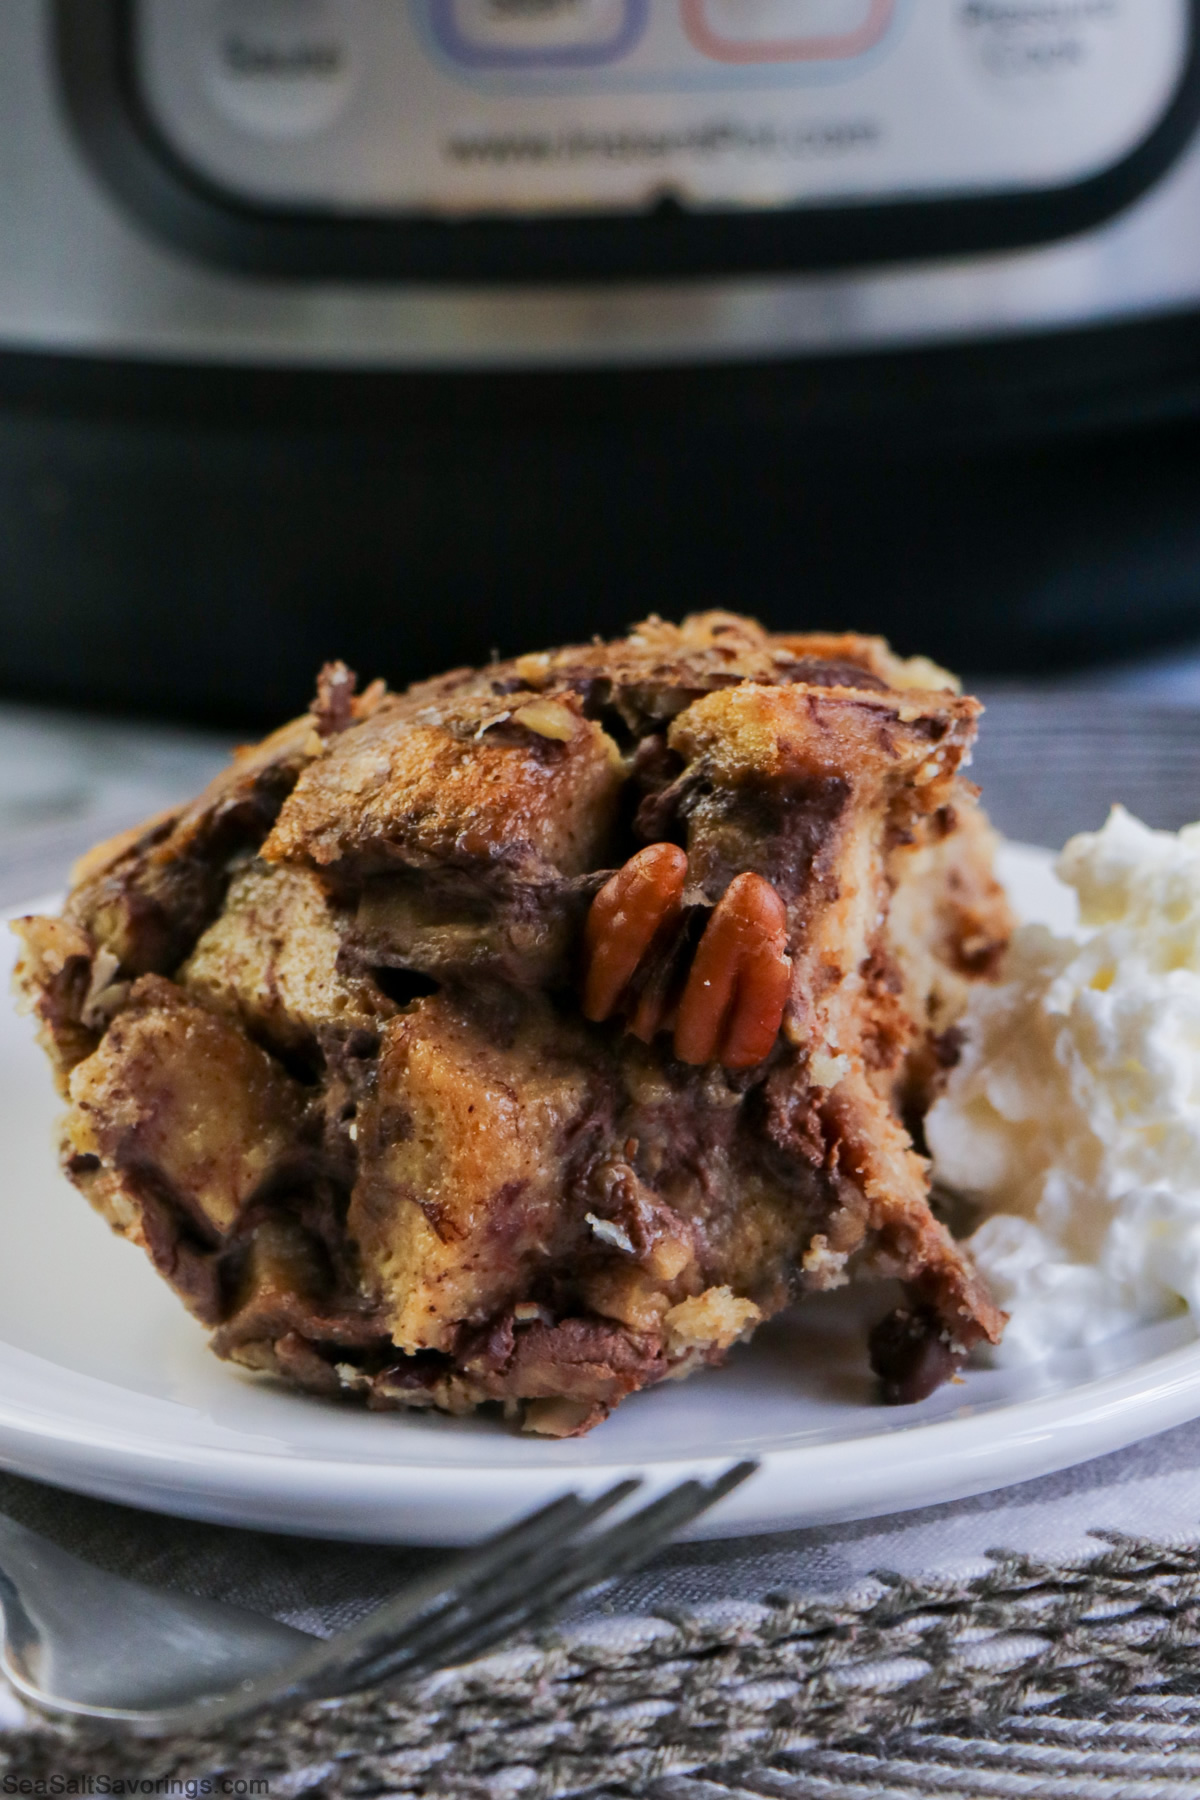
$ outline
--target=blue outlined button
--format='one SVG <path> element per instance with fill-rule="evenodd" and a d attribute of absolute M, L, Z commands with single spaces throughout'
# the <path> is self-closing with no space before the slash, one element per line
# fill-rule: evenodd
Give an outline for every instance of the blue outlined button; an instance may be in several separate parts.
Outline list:
<path fill-rule="evenodd" d="M 442 51 L 458 64 L 475 69 L 516 70 L 595 68 L 620 60 L 640 41 L 648 21 L 650 0 L 429 0 L 429 20 L 434 37 Z"/>

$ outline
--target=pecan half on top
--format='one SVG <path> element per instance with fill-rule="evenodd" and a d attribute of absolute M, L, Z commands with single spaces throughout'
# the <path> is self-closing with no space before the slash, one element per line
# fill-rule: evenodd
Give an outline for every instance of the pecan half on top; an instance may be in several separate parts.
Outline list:
<path fill-rule="evenodd" d="M 674 1010 L 674 1050 L 680 1060 L 694 1065 L 716 1061 L 731 1069 L 753 1068 L 769 1054 L 781 1026 L 791 981 L 785 906 L 770 882 L 748 871 L 734 878 L 712 913 L 693 960 L 676 1009 L 666 1008 L 651 982 L 626 1023 L 633 1034 L 647 1040 L 669 1023 Z M 687 856 L 677 846 L 659 842 L 639 852 L 609 880 L 593 902 L 585 932 L 586 965 L 583 1006 L 585 1016 L 598 1023 L 617 1012 L 654 946 L 667 943 L 682 918 Z"/>
<path fill-rule="evenodd" d="M 598 1023 L 615 1013 L 624 994 L 656 938 L 667 933 L 680 920 L 687 862 L 683 849 L 668 843 L 655 843 L 634 855 L 603 887 L 592 902 L 585 930 L 586 968 L 583 1005 L 584 1016 Z"/>
<path fill-rule="evenodd" d="M 792 965 L 787 952 L 787 918 L 784 904 L 773 886 L 758 874 L 746 872 L 734 878 L 712 914 L 696 953 L 679 1006 L 674 1042 L 676 1055 L 686 1063 L 718 1062 L 731 1069 L 753 1068 L 769 1054 L 780 1028 L 789 991 Z"/>

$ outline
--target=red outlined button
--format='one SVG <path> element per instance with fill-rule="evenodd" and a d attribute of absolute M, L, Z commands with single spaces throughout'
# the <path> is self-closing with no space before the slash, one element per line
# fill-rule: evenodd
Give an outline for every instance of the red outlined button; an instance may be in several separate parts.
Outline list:
<path fill-rule="evenodd" d="M 771 18 L 785 9 L 770 0 L 758 4 L 731 6 L 718 0 L 681 0 L 684 27 L 692 44 L 710 59 L 737 64 L 851 59 L 870 50 L 885 34 L 895 10 L 895 0 L 841 0 L 836 4 L 816 2 L 813 12 L 844 16 L 844 22 L 821 27 L 814 18 L 814 28 L 807 33 L 770 36 Z M 720 20 L 721 13 L 737 16 L 737 30 Z M 753 30 L 753 14 L 760 13 L 762 32 Z"/>

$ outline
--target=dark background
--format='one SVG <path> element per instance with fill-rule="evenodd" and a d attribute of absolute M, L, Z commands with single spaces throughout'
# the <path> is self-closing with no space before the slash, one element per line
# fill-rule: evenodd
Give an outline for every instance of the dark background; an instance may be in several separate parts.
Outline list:
<path fill-rule="evenodd" d="M 305 704 L 318 663 L 331 655 L 399 684 L 454 663 L 618 629 L 652 609 L 671 617 L 704 605 L 746 609 L 779 626 L 883 631 L 903 652 L 923 651 L 977 676 L 1050 670 L 1128 654 L 1200 632 L 1200 319 L 1186 318 L 941 350 L 694 369 L 583 373 L 417 374 L 205 369 L 22 355 L 0 356 L 0 692 L 214 722 L 266 722 Z"/>

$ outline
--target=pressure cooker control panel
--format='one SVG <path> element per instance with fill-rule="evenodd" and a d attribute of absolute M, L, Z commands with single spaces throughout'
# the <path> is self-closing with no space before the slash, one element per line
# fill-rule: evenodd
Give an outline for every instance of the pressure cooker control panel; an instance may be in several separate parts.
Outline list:
<path fill-rule="evenodd" d="M 666 203 L 701 212 L 953 198 L 1061 187 L 1097 176 L 1136 152 L 1171 107 L 1193 48 L 1190 0 L 137 0 L 131 53 L 142 106 L 171 153 L 202 180 L 253 206 L 446 218 L 641 213 Z"/>

